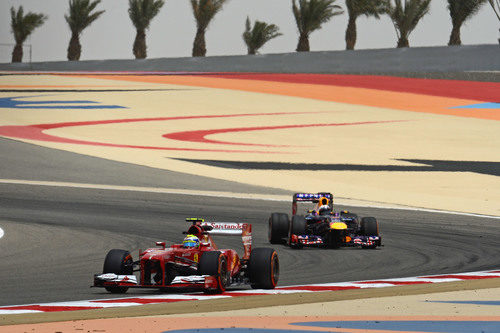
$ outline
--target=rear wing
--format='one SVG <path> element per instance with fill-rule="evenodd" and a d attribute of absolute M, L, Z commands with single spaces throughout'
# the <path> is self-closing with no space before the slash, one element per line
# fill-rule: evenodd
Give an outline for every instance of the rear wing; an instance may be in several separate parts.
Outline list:
<path fill-rule="evenodd" d="M 331 193 L 325 192 L 319 192 L 317 193 L 295 193 L 293 196 L 292 209 L 292 213 L 294 216 L 297 212 L 297 202 L 307 202 L 318 203 L 321 198 L 325 198 L 328 199 L 328 204 L 333 211 L 333 196 Z"/>
<path fill-rule="evenodd" d="M 244 251 L 243 259 L 249 259 L 251 250 L 252 238 L 252 225 L 248 223 L 228 222 L 208 222 L 203 219 L 199 218 L 187 218 L 186 221 L 192 223 L 192 225 L 189 229 L 188 232 L 196 235 L 200 234 L 219 235 L 241 235 Z"/>

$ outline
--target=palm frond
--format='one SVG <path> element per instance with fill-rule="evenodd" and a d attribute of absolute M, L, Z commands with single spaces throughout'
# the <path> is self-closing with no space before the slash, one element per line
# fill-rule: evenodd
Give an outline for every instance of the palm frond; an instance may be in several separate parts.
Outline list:
<path fill-rule="evenodd" d="M 410 33 L 414 30 L 420 20 L 428 13 L 430 9 L 429 7 L 431 0 L 405 0 L 404 5 L 401 0 L 394 0 L 396 4 L 389 3 L 389 7 L 387 12 L 392 21 L 397 33 L 398 37 L 405 36 L 403 37 L 408 37 Z"/>
<path fill-rule="evenodd" d="M 45 22 L 48 17 L 46 15 L 29 12 L 24 16 L 24 10 L 21 5 L 17 11 L 16 11 L 14 7 L 11 7 L 11 28 L 14 35 L 15 40 L 17 44 L 22 44 L 26 39 L 36 28 L 40 26 Z"/>
<path fill-rule="evenodd" d="M 79 35 L 83 30 L 89 26 L 106 11 L 103 10 L 99 11 L 94 11 L 98 4 L 100 4 L 101 0 L 95 0 L 91 2 L 90 0 L 69 0 L 69 14 L 65 15 L 65 18 L 73 34 Z"/>
<path fill-rule="evenodd" d="M 206 29 L 213 18 L 222 8 L 223 6 L 228 0 L 191 0 L 191 3 L 195 20 L 196 20 L 198 29 Z"/>
<path fill-rule="evenodd" d="M 302 34 L 308 35 L 312 32 L 320 28 L 322 24 L 327 22 L 334 16 L 343 14 L 342 8 L 338 5 L 334 4 L 337 0 L 298 0 L 298 6 L 296 0 L 292 0 L 292 9 L 296 22 L 298 30 Z"/>
<path fill-rule="evenodd" d="M 448 7 L 452 21 L 456 24 L 460 24 L 464 22 L 472 17 L 477 14 L 479 10 L 488 0 L 448 0 Z"/>
<path fill-rule="evenodd" d="M 362 15 L 369 16 L 373 16 L 379 18 L 382 14 L 386 13 L 389 7 L 389 0 L 346 0 L 346 7 L 350 16 L 357 17 Z"/>
<path fill-rule="evenodd" d="M 500 0 L 488 0 L 496 15 L 498 19 L 499 21 L 500 19 Z"/>
<path fill-rule="evenodd" d="M 279 27 L 274 24 L 270 24 L 256 20 L 252 29 L 249 17 L 248 16 L 245 25 L 245 30 L 243 34 L 243 38 L 247 46 L 249 53 L 253 54 L 259 50 L 263 45 L 272 39 L 282 35 L 279 31 Z"/>
<path fill-rule="evenodd" d="M 164 0 L 129 0 L 129 7 L 128 11 L 130 19 L 137 30 L 143 31 L 149 28 L 150 23 L 153 18 L 157 15 L 164 4 Z"/>
<path fill-rule="evenodd" d="M 251 43 L 251 25 L 249 17 L 247 15 L 247 18 L 245 22 L 245 30 L 242 36 L 244 41 L 248 47 Z"/>

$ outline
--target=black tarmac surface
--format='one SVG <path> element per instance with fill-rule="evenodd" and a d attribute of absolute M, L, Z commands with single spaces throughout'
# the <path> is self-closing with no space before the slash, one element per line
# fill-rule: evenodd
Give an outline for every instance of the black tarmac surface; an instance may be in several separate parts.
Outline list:
<path fill-rule="evenodd" d="M 153 247 L 155 241 L 179 242 L 186 227 L 185 217 L 202 217 L 218 221 L 245 221 L 253 224 L 253 243 L 255 247 L 267 246 L 267 218 L 273 211 L 290 212 L 290 203 L 259 200 L 247 200 L 160 194 L 140 192 L 6 184 L 0 184 L 0 226 L 6 233 L 0 240 L 0 305 L 8 305 L 118 297 L 99 289 L 89 288 L 94 273 L 100 273 L 105 255 L 112 248 L 129 249 L 135 258 L 139 248 Z M 274 246 L 279 252 L 281 266 L 280 285 L 319 283 L 388 278 L 494 269 L 499 267 L 500 225 L 497 219 L 413 211 L 348 207 L 337 207 L 352 210 L 362 216 L 378 217 L 385 246 L 376 250 L 364 250 L 353 248 L 334 250 L 311 249 L 293 250 L 280 245 Z M 277 194 L 288 193 L 282 190 L 257 187 L 104 160 L 4 139 L 0 139 L 0 179 L 12 179 L 158 187 Z M 237 237 L 218 237 L 219 247 L 235 247 L 240 250 L 241 239 Z M 126 295 L 155 294 L 156 291 L 131 290 Z"/>

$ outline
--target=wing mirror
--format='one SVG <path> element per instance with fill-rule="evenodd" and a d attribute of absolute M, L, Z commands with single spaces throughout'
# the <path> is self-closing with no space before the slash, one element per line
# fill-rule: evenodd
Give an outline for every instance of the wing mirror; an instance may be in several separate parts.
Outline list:
<path fill-rule="evenodd" d="M 158 246 L 162 246 L 163 250 L 164 248 L 165 250 L 166 244 L 165 242 L 161 242 L 160 241 L 156 242 L 157 247 Z"/>

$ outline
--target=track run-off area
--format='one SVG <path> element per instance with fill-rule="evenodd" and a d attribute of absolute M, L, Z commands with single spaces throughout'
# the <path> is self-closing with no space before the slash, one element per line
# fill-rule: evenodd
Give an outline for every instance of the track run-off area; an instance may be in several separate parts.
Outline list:
<path fill-rule="evenodd" d="M 121 298 L 90 287 L 94 273 L 100 273 L 105 253 L 112 248 L 128 249 L 136 259 L 138 249 L 153 246 L 155 241 L 179 242 L 186 227 L 185 217 L 201 217 L 216 221 L 241 221 L 253 223 L 253 243 L 255 247 L 267 246 L 267 219 L 272 212 L 290 212 L 292 192 L 332 191 L 336 208 L 352 210 L 362 216 L 375 216 L 379 220 L 384 246 L 376 251 L 347 248 L 336 250 L 307 249 L 296 251 L 277 244 L 281 269 L 279 286 L 344 283 L 351 281 L 372 281 L 499 270 L 500 239 L 500 142 L 499 83 L 450 80 L 434 80 L 371 76 L 304 74 L 239 74 L 235 73 L 166 75 L 80 74 L 45 73 L 38 75 L 0 75 L 0 231 L 2 307 L 31 304 Z M 125 296 L 137 299 L 163 299 L 166 295 L 152 291 L 132 290 Z M 239 247 L 241 239 L 217 237 L 218 247 Z"/>

